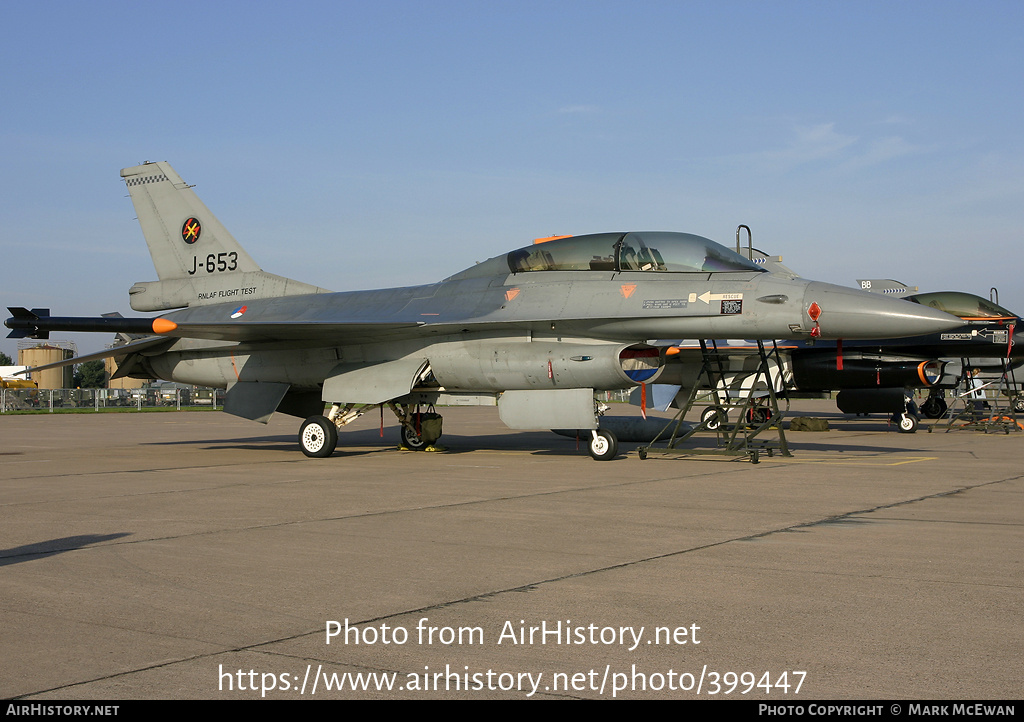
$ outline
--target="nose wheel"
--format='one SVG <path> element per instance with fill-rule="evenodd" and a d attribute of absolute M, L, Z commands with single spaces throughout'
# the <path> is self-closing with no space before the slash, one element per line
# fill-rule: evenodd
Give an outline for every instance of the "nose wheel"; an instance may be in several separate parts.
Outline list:
<path fill-rule="evenodd" d="M 915 433 L 919 423 L 917 417 L 909 413 L 905 413 L 892 416 L 892 422 L 897 424 L 898 431 L 901 433 Z"/>
<path fill-rule="evenodd" d="M 617 455 L 618 449 L 618 442 L 616 436 L 610 431 L 602 429 L 592 430 L 592 437 L 589 444 L 589 452 L 592 458 L 599 461 L 612 459 Z"/>

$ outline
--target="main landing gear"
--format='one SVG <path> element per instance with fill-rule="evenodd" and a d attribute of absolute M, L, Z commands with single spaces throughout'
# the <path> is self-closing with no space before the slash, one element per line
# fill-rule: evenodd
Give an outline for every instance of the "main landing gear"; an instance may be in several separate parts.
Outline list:
<path fill-rule="evenodd" d="M 931 393 L 928 397 L 920 406 L 921 413 L 926 417 L 930 419 L 937 419 L 942 417 L 948 409 L 947 403 L 942 396 Z"/>
<path fill-rule="evenodd" d="M 428 446 L 428 442 L 424 438 L 422 434 L 418 432 L 412 426 L 403 425 L 400 432 L 402 445 L 407 448 L 414 451 L 419 451 L 424 449 Z"/>
<path fill-rule="evenodd" d="M 393 410 L 402 424 L 401 429 L 402 448 L 414 451 L 440 450 L 434 446 L 442 433 L 442 416 L 434 411 L 431 404 L 426 412 L 421 412 L 418 406 L 402 406 L 398 408 L 392 405 Z"/>
<path fill-rule="evenodd" d="M 309 458 L 325 458 L 334 454 L 338 441 L 338 429 L 354 421 L 368 411 L 386 406 L 394 412 L 400 423 L 400 435 L 403 448 L 416 451 L 429 449 L 442 434 L 442 416 L 432 411 L 420 412 L 418 406 L 389 402 L 382 404 L 357 406 L 356 404 L 333 404 L 327 415 L 317 415 L 307 418 L 300 427 L 298 439 L 301 450 Z"/>
<path fill-rule="evenodd" d="M 324 458 L 332 455 L 338 443 L 338 429 L 332 421 L 320 414 L 306 419 L 300 428 L 298 437 L 301 449 L 306 456 L 314 458 Z"/>

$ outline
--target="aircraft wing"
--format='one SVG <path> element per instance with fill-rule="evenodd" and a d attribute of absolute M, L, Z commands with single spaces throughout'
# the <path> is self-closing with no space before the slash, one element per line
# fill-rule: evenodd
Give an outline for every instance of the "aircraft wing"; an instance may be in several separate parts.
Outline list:
<path fill-rule="evenodd" d="M 341 321 L 331 316 L 282 320 L 279 313 L 276 320 L 250 320 L 241 314 L 237 317 L 208 320 L 201 315 L 196 319 L 98 317 L 66 317 L 50 316 L 47 309 L 28 309 L 11 307 L 12 317 L 4 322 L 12 331 L 8 337 L 46 339 L 51 331 L 76 332 L 104 332 L 161 336 L 166 339 L 183 338 L 257 344 L 280 342 L 327 346 L 337 344 L 378 340 L 395 335 L 409 336 L 412 332 L 441 334 L 457 332 L 470 327 L 478 331 L 495 331 L 512 327 L 547 326 L 549 322 L 452 318 L 433 314 L 431 320 L 377 320 L 365 314 Z M 614 328 L 608 332 L 614 336 L 616 329 L 625 338 L 636 335 L 622 330 L 637 318 L 595 318 L 563 318 L 560 322 L 565 329 L 577 328 L 580 334 L 602 328 L 603 322 Z M 688 349 L 673 349 L 670 353 L 683 353 L 679 358 L 690 357 L 700 358 L 700 348 Z M 672 342 L 656 342 L 660 347 Z"/>
<path fill-rule="evenodd" d="M 159 331 L 163 336 L 185 338 L 243 342 L 304 341 L 322 340 L 326 345 L 335 342 L 349 342 L 383 336 L 396 331 L 418 329 L 423 323 L 398 323 L 322 322 L 295 321 L 291 322 L 248 322 L 231 324 L 225 323 L 184 323 L 174 324 L 174 329 Z"/>
<path fill-rule="evenodd" d="M 167 346 L 173 343 L 173 339 L 158 336 L 156 337 L 149 337 L 94 353 L 66 359 L 52 363 L 33 367 L 17 372 L 15 374 L 27 374 L 39 371 L 84 363 L 116 356 L 120 356 L 149 349 L 151 350 L 161 346 Z"/>

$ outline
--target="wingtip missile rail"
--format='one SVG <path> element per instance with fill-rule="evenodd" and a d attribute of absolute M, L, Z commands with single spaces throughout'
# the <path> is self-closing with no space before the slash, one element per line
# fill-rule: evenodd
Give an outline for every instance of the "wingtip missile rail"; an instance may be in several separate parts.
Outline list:
<path fill-rule="evenodd" d="M 7 338 L 48 339 L 50 331 L 79 332 L 100 332 L 161 335 L 169 333 L 178 327 L 174 322 L 163 318 L 79 317 L 51 316 L 48 309 L 36 308 L 31 310 L 21 307 L 7 307 L 12 316 L 5 321 L 5 326 L 11 330 Z"/>

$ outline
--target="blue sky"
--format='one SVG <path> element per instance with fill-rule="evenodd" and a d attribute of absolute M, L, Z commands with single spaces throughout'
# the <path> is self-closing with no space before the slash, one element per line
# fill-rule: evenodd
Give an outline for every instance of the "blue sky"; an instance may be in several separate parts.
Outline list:
<path fill-rule="evenodd" d="M 634 2 L 381 0 L 352 2 L 41 2 L 5 2 L 0 81 L 2 305 L 49 306 L 55 314 L 131 313 L 126 294 L 132 282 L 156 278 L 118 170 L 145 160 L 168 160 L 266 270 L 338 290 L 429 283 L 542 235 L 623 230 L 678 230 L 733 244 L 738 223 L 751 225 L 755 244 L 807 277 L 853 286 L 855 278 L 895 278 L 928 290 L 958 289 L 985 295 L 996 285 L 1003 305 L 1024 313 L 1024 292 L 1018 283 L 1024 216 L 1024 145 L 1021 132 L 1024 2 Z M 77 339 L 83 352 L 100 348 L 110 338 Z M 1 340 L 0 349 L 15 356 L 15 341 Z"/>

